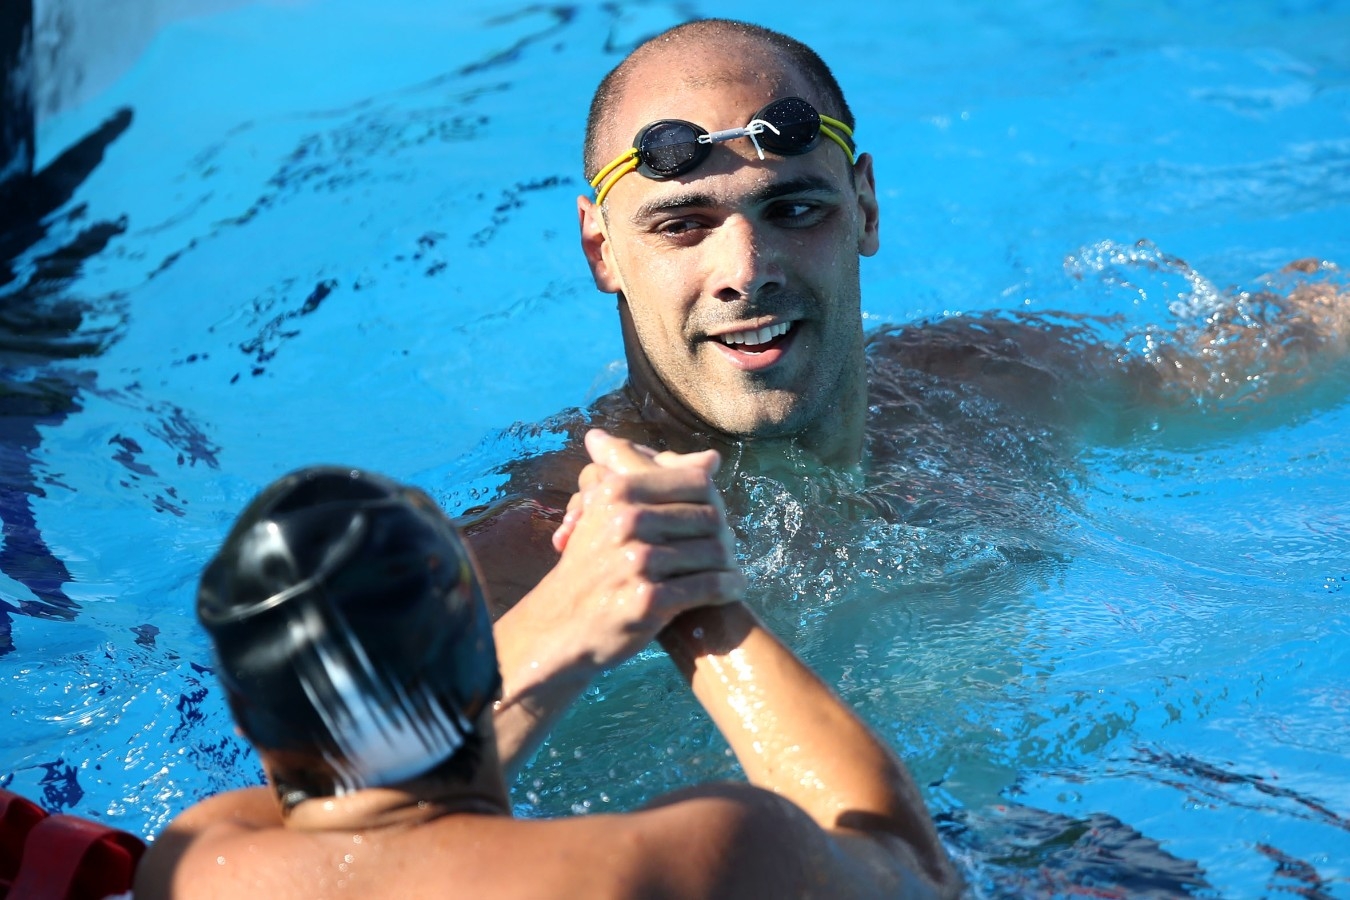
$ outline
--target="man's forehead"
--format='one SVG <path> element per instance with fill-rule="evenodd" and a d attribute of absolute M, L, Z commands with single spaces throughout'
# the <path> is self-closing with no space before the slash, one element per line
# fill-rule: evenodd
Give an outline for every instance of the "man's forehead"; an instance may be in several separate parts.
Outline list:
<path fill-rule="evenodd" d="M 743 125 L 744 121 L 708 121 L 710 105 L 744 107 L 736 111 L 745 118 L 773 99 L 788 96 L 801 96 L 820 104 L 809 82 L 769 49 L 751 45 L 740 48 L 724 46 L 674 48 L 645 57 L 631 71 L 612 109 L 612 120 L 606 124 L 608 143 L 627 143 L 640 127 L 660 118 L 684 118 L 713 130 Z"/>

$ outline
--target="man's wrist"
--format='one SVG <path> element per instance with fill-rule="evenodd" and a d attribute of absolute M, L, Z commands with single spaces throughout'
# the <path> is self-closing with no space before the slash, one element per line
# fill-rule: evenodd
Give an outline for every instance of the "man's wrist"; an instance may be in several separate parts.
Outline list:
<path fill-rule="evenodd" d="M 671 621 L 657 636 L 663 648 L 677 661 L 690 660 L 705 655 L 726 653 L 740 645 L 748 633 L 760 624 L 756 616 L 743 602 L 737 601 L 726 604 L 700 607 L 684 612 Z"/>

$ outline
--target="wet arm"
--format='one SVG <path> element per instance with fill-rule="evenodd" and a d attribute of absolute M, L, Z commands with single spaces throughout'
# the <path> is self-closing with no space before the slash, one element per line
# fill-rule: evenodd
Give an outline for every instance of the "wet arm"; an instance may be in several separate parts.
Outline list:
<path fill-rule="evenodd" d="M 1131 411 L 1151 418 L 1160 413 L 1179 415 L 1265 400 L 1296 390 L 1343 362 L 1350 350 L 1350 294 L 1327 281 L 1293 281 L 1294 273 L 1317 273 L 1304 264 L 1293 264 L 1282 276 L 1281 287 L 1216 297 L 1211 308 L 1178 323 L 1127 330 L 1118 318 L 1048 313 L 1031 315 L 976 314 L 883 331 L 872 338 L 873 357 L 973 388 L 1011 408 L 1049 423 L 1070 424 L 1095 415 L 1114 417 Z M 884 391 L 887 368 L 884 363 L 877 372 Z"/>
<path fill-rule="evenodd" d="M 1344 360 L 1350 347 L 1350 294 L 1327 282 L 1303 282 L 1286 291 L 1269 290 L 1236 294 L 1197 320 L 1160 339 L 1132 363 L 1141 382 L 1155 393 L 1154 400 L 1165 407 L 1183 407 L 1205 402 L 1223 404 L 1265 400 L 1300 388 Z"/>
<path fill-rule="evenodd" d="M 902 763 L 820 679 L 766 630 L 749 609 L 740 603 L 685 612 L 662 633 L 660 640 L 735 753 L 751 784 L 791 801 L 834 839 L 846 858 L 869 864 L 843 867 L 819 874 L 849 881 L 853 889 L 843 893 L 866 893 L 870 878 L 889 885 L 912 884 L 915 875 L 942 895 L 955 895 L 960 883 L 944 850 L 918 790 Z"/>

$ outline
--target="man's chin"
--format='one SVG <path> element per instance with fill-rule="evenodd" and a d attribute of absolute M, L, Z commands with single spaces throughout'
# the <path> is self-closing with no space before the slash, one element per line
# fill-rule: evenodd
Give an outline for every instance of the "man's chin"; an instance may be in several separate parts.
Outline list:
<path fill-rule="evenodd" d="M 712 411 L 702 418 L 716 431 L 734 440 L 745 441 L 761 441 L 784 440 L 799 436 L 809 428 L 813 417 L 800 403 L 788 405 L 779 403 L 770 405 L 750 404 L 737 408 Z"/>

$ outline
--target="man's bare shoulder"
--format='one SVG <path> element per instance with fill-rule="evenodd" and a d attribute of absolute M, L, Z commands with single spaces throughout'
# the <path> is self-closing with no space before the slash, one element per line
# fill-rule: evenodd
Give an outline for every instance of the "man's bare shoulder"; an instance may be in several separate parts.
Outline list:
<path fill-rule="evenodd" d="M 740 898 L 758 896 L 785 898 L 815 896 L 844 898 L 856 895 L 847 882 L 838 882 L 839 847 L 796 806 L 770 792 L 742 784 L 714 784 L 695 787 L 661 799 L 651 807 L 631 813 L 523 822 L 511 846 L 503 849 L 498 870 L 501 879 L 493 886 L 497 896 L 579 896 L 613 898 Z"/>
<path fill-rule="evenodd" d="M 527 434 L 529 438 L 523 445 L 551 444 L 548 450 L 536 451 L 527 450 L 502 465 L 499 472 L 507 477 L 495 501 L 466 513 L 466 522 L 470 528 L 477 519 L 495 515 L 502 509 L 526 501 L 550 508 L 561 509 L 577 487 L 577 475 L 590 462 L 584 446 L 584 436 L 589 430 L 597 428 L 656 449 L 666 449 L 660 429 L 644 419 L 640 405 L 625 388 L 602 395 L 588 409 L 568 409 L 536 425 L 515 427 L 511 432 Z"/>
<path fill-rule="evenodd" d="M 274 834 L 285 835 L 274 795 L 268 788 L 258 787 L 219 794 L 202 801 L 184 811 L 152 842 L 138 866 L 134 894 L 139 899 L 225 896 L 211 891 L 197 891 L 197 883 L 205 869 L 205 887 L 214 884 L 216 872 L 237 872 L 240 859 L 234 849 L 253 847 Z M 246 850 L 245 857 L 254 851 Z"/>
<path fill-rule="evenodd" d="M 955 316 L 900 326 L 886 326 L 870 334 L 867 344 L 871 403 L 885 405 L 888 398 L 908 398 L 928 385 L 957 390 L 975 390 L 1009 410 L 1035 417 L 1049 423 L 1076 420 L 1085 397 L 1112 396 L 1124 380 L 1147 377 L 1122 365 L 1113 347 L 1102 336 L 1109 331 L 1099 317 L 1071 314 L 1031 314 L 990 312 Z"/>
<path fill-rule="evenodd" d="M 445 896 L 449 889 L 469 896 L 514 897 L 676 898 L 850 896 L 848 879 L 838 883 L 840 850 L 793 805 L 767 792 L 743 785 L 714 785 L 692 789 L 635 813 L 538 820 L 467 814 L 453 815 L 414 827 L 369 830 L 361 833 L 292 831 L 281 826 L 266 792 L 246 799 L 227 794 L 187 811 L 160 837 L 138 876 L 137 900 L 171 896 L 184 900 L 265 896 L 275 899 L 344 896 L 417 898 Z"/>

